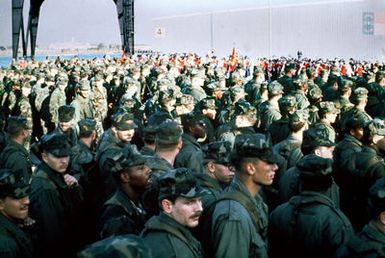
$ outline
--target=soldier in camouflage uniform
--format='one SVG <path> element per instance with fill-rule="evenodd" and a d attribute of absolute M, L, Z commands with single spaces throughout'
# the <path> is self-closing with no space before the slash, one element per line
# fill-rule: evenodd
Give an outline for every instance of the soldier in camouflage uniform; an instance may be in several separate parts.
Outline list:
<path fill-rule="evenodd" d="M 385 105 L 385 72 L 383 71 L 378 71 L 375 76 L 375 82 L 371 83 L 369 83 L 367 87 L 368 91 L 368 103 L 366 109 L 369 115 L 373 117 L 378 117 L 385 118 L 384 103 Z"/>
<path fill-rule="evenodd" d="M 29 199 L 28 194 L 29 186 L 17 171 L 9 169 L 0 169 L 0 250 L 0 256 L 10 258 L 27 258 L 34 257 L 34 249 L 30 235 L 25 231 L 32 225 L 32 221 L 28 217 L 28 213 Z"/>
<path fill-rule="evenodd" d="M 67 76 L 64 72 L 63 74 L 59 74 L 59 75 L 56 80 L 56 87 L 53 91 L 50 98 L 49 103 L 49 111 L 51 115 L 51 122 L 55 125 L 58 121 L 58 110 L 60 106 L 66 105 L 66 97 L 65 90 L 68 84 L 68 78 Z"/>
<path fill-rule="evenodd" d="M 151 250 L 154 257 L 175 257 L 198 258 L 203 257 L 200 243 L 194 238 L 189 229 L 197 226 L 202 209 L 200 198 L 201 191 L 191 170 L 184 168 L 171 170 L 160 177 L 159 184 L 159 191 L 158 202 L 162 212 L 157 216 L 153 216 L 145 225 L 145 227 L 141 234 L 141 237 L 144 243 L 151 247 Z"/>
<path fill-rule="evenodd" d="M 116 113 L 112 118 L 112 127 L 103 133 L 100 140 L 97 150 L 96 159 L 98 162 L 101 175 L 101 179 L 103 182 L 105 190 L 106 198 L 116 190 L 116 184 L 112 177 L 111 171 L 110 170 L 113 165 L 114 161 L 114 157 L 118 157 L 121 153 L 123 149 L 128 146 L 131 146 L 130 142 L 133 137 L 135 132 L 134 130 L 137 126 L 132 119 L 134 119 L 132 114 L 122 112 L 120 113 Z"/>
<path fill-rule="evenodd" d="M 28 150 L 24 148 L 24 143 L 28 141 L 30 138 L 32 128 L 30 126 L 25 117 L 17 116 L 12 116 L 8 118 L 7 125 L 7 131 L 9 135 L 9 142 L 3 151 L 0 156 L 0 167 L 10 169 L 14 171 L 20 170 L 21 175 L 28 184 L 32 176 L 32 165 L 29 154 Z"/>
<path fill-rule="evenodd" d="M 70 147 L 64 135 L 51 134 L 42 137 L 41 143 L 42 155 L 42 161 L 37 168 L 31 183 L 31 190 L 30 195 L 31 203 L 30 207 L 31 213 L 31 217 L 36 220 L 36 232 L 37 238 L 36 245 L 38 257 L 67 257 L 73 257 L 80 243 L 78 238 L 79 234 L 75 232 L 82 232 L 78 218 L 83 197 L 81 188 L 75 178 L 67 173 L 70 155 Z"/>
<path fill-rule="evenodd" d="M 328 257 L 332 257 L 338 248 L 349 241 L 353 234 L 353 229 L 348 219 L 333 201 L 328 196 L 324 194 L 332 185 L 333 180 L 332 175 L 332 160 L 323 158 L 313 154 L 304 157 L 298 163 L 299 173 L 299 177 L 303 191 L 300 194 L 293 197 L 287 202 L 279 206 L 273 210 L 270 216 L 269 233 L 269 247 L 271 257 Z"/>
<path fill-rule="evenodd" d="M 232 162 L 236 169 L 235 177 L 226 192 L 228 198 L 221 200 L 216 203 L 210 218 L 209 228 L 206 228 L 205 234 L 208 235 L 208 240 L 202 244 L 207 244 L 209 257 L 267 257 L 267 230 L 268 222 L 267 207 L 259 193 L 263 186 L 272 184 L 275 172 L 278 168 L 267 137 L 262 134 L 256 134 L 252 135 L 241 135 L 236 138 L 234 150 L 232 156 Z M 240 223 L 234 223 L 235 220 Z"/>
<path fill-rule="evenodd" d="M 295 98 L 296 98 L 297 102 L 297 109 L 300 110 L 306 109 L 310 106 L 310 102 L 308 100 L 307 95 L 306 97 L 308 90 L 308 84 L 307 80 L 303 79 L 295 79 L 293 82 L 296 88 L 296 90 L 292 93 Z"/>
<path fill-rule="evenodd" d="M 200 118 L 191 113 L 183 115 L 181 118 L 183 129 L 182 139 L 183 143 L 182 148 L 176 157 L 175 163 L 175 167 L 181 167 L 190 168 L 194 173 L 199 174 L 203 173 L 203 153 L 200 145 L 197 139 L 203 139 L 206 137 L 205 126 L 204 122 Z"/>
<path fill-rule="evenodd" d="M 146 164 L 149 157 L 144 156 L 139 153 L 128 152 L 115 162 L 114 166 L 111 169 L 114 178 L 117 182 L 118 188 L 111 198 L 105 202 L 102 213 L 100 223 L 100 237 L 105 238 L 112 235 L 133 234 L 139 234 L 143 228 L 146 220 L 146 214 L 141 202 L 141 196 L 148 185 L 150 176 L 151 170 Z"/>
<path fill-rule="evenodd" d="M 152 258 L 151 252 L 149 247 L 142 242 L 142 239 L 135 235 L 120 235 L 118 236 L 113 236 L 103 240 L 99 241 L 88 246 L 83 250 L 77 254 L 79 258 L 93 258 L 98 257 L 121 258 Z"/>
<path fill-rule="evenodd" d="M 199 182 L 202 187 L 202 194 L 201 199 L 203 208 L 207 207 L 216 200 L 217 200 L 223 191 L 224 188 L 230 184 L 234 175 L 234 172 L 230 162 L 231 144 L 225 141 L 215 141 L 203 146 L 203 149 L 205 154 L 204 163 L 205 173 L 198 175 Z"/>
<path fill-rule="evenodd" d="M 77 84 L 76 89 L 77 94 L 75 98 L 71 103 L 71 104 L 75 109 L 75 114 L 74 119 L 76 123 L 82 119 L 89 118 L 93 119 L 95 110 L 93 108 L 92 101 L 91 103 L 92 95 L 90 84 L 91 83 L 87 80 L 82 80 Z"/>
<path fill-rule="evenodd" d="M 293 83 L 294 78 L 296 73 L 296 67 L 294 63 L 286 63 L 284 69 L 284 75 L 277 79 L 277 82 L 281 84 L 283 87 L 285 94 L 289 94 L 293 92 L 296 89 Z"/>
<path fill-rule="evenodd" d="M 74 120 L 75 108 L 69 105 L 65 105 L 58 108 L 58 120 L 57 124 L 55 128 L 51 133 L 58 134 L 63 134 L 67 136 L 68 143 L 69 143 L 71 147 L 76 145 L 78 138 L 77 130 L 75 128 L 74 124 Z"/>
<path fill-rule="evenodd" d="M 296 98 L 290 95 L 285 95 L 287 96 L 284 96 L 278 100 L 279 108 L 280 112 L 282 116 L 281 118 L 275 121 L 274 120 L 270 126 L 269 125 L 268 131 L 271 137 L 272 143 L 273 145 L 285 139 L 289 136 L 290 132 L 289 125 L 289 115 L 295 112 L 296 110 L 296 105 L 297 103 Z"/>
<path fill-rule="evenodd" d="M 259 105 L 258 110 L 258 115 L 260 123 L 259 130 L 262 132 L 266 132 L 269 127 L 272 123 L 274 121 L 279 120 L 282 116 L 280 113 L 278 101 L 281 98 L 283 94 L 283 86 L 276 81 L 269 83 L 268 88 L 269 96 L 269 100 L 264 102 Z"/>
<path fill-rule="evenodd" d="M 98 135 L 102 135 L 104 131 L 103 127 L 105 119 L 106 119 L 108 110 L 107 93 L 107 89 L 103 86 L 104 82 L 99 76 L 96 76 L 92 82 L 91 84 L 93 93 L 91 97 L 91 100 L 94 112 L 94 118 L 97 124 L 97 127 L 96 125 Z"/>
<path fill-rule="evenodd" d="M 350 219 L 357 233 L 369 220 L 368 215 L 365 209 L 368 196 L 368 190 L 375 181 L 385 176 L 385 162 L 382 155 L 384 148 L 383 143 L 385 135 L 385 122 L 382 120 L 377 118 L 366 124 L 363 130 L 363 135 L 362 142 L 364 146 L 362 147 L 361 151 L 353 153 L 349 158 L 348 172 L 343 179 L 348 187 L 344 187 L 345 196 L 350 198 L 354 205 L 345 208 L 345 212 Z"/>
<path fill-rule="evenodd" d="M 337 117 L 340 112 L 335 106 L 334 102 L 328 101 L 324 101 L 320 103 L 319 104 L 319 110 L 318 112 L 320 117 L 319 121 L 315 124 L 311 126 L 317 129 L 318 128 L 325 128 L 330 141 L 335 143 L 337 137 L 336 132 L 332 124 L 336 122 Z"/>
<path fill-rule="evenodd" d="M 322 100 L 323 95 L 322 94 L 322 90 L 317 86 L 310 89 L 309 88 L 308 94 L 308 98 L 310 105 L 308 108 L 309 114 L 309 124 L 312 125 L 318 122 L 319 118 L 319 113 L 318 115 L 319 110 L 318 106 L 319 104 Z"/>
<path fill-rule="evenodd" d="M 342 258 L 354 258 L 385 257 L 385 233 L 383 229 L 385 225 L 385 194 L 384 196 L 385 188 L 385 178 L 380 178 L 369 190 L 368 208 L 371 220 L 369 222 L 356 236 L 338 251 L 335 257 Z"/>
<path fill-rule="evenodd" d="M 347 111 L 355 105 L 350 102 L 350 97 L 352 93 L 353 87 L 354 89 L 354 84 L 351 80 L 341 79 L 340 83 L 338 85 L 338 92 L 339 96 L 334 102 L 337 108 L 340 109 L 341 113 L 343 113 Z"/>

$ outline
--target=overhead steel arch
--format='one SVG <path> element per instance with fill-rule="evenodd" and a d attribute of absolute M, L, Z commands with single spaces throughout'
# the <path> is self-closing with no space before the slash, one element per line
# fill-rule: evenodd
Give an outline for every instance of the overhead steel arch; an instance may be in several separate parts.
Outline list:
<path fill-rule="evenodd" d="M 28 18 L 27 30 L 25 34 L 24 27 L 23 10 L 24 0 L 12 0 L 12 40 L 13 58 L 17 58 L 18 54 L 19 43 L 20 35 L 22 39 L 23 57 L 27 57 L 28 41 L 30 39 L 31 52 L 29 53 L 32 59 L 35 55 L 37 36 L 39 21 L 40 9 L 44 1 L 45 0 L 30 0 L 30 8 Z M 117 16 L 118 16 L 121 39 L 122 49 L 127 53 L 133 54 L 134 50 L 134 0 L 113 0 L 117 8 Z"/>

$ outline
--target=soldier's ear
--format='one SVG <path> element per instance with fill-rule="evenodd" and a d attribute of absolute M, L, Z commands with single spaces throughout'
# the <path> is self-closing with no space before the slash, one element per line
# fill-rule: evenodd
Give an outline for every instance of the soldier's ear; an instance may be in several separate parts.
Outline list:
<path fill-rule="evenodd" d="M 130 178 L 129 174 L 125 172 L 121 172 L 120 175 L 120 181 L 123 183 L 130 183 Z"/>
<path fill-rule="evenodd" d="M 173 205 L 171 201 L 167 199 L 164 199 L 161 201 L 162 209 L 166 214 L 170 214 L 172 211 L 172 205 Z"/>
<path fill-rule="evenodd" d="M 210 161 L 207 163 L 207 167 L 210 173 L 214 173 L 215 171 L 215 166 L 214 162 Z"/>
<path fill-rule="evenodd" d="M 381 223 L 382 224 L 385 226 L 385 211 L 381 212 L 379 216 L 379 220 Z"/>

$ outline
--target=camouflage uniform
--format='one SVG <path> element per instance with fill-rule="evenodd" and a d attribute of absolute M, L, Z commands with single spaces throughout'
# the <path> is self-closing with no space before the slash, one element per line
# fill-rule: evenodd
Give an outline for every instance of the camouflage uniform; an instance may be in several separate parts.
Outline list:
<path fill-rule="evenodd" d="M 21 227 L 16 221 L 12 220 L 2 212 L 0 215 L 0 256 L 10 258 L 25 258 L 34 257 L 34 249 L 32 243 L 31 236 L 23 230 L 28 228 L 27 226 Z M 28 184 L 13 171 L 8 169 L 2 169 L 0 172 L 0 191 L 1 199 L 8 197 L 15 199 L 19 199 L 27 197 L 27 193 L 29 188 Z"/>
<path fill-rule="evenodd" d="M 145 227 L 141 234 L 141 237 L 144 243 L 150 246 L 154 257 L 179 257 L 198 258 L 203 256 L 200 243 L 193 236 L 187 227 L 179 223 L 171 216 L 166 215 L 163 211 L 157 216 L 153 216 L 145 225 Z M 182 169 L 171 170 L 161 176 L 159 183 L 159 195 L 158 199 L 160 203 L 163 199 L 167 199 L 180 196 L 187 199 L 196 198 L 201 194 L 197 184 L 196 180 L 189 169 L 180 168 Z"/>
<path fill-rule="evenodd" d="M 271 257 L 332 257 L 339 246 L 343 245 L 349 241 L 353 234 L 353 229 L 347 217 L 341 212 L 333 201 L 321 192 L 331 186 L 332 180 L 332 161 L 329 159 L 324 159 L 315 155 L 307 155 L 302 160 L 303 163 L 310 163 L 306 166 L 313 168 L 310 170 L 300 170 L 299 175 L 305 191 L 295 196 L 285 203 L 273 210 L 270 217 L 269 234 L 269 246 L 271 253 Z"/>

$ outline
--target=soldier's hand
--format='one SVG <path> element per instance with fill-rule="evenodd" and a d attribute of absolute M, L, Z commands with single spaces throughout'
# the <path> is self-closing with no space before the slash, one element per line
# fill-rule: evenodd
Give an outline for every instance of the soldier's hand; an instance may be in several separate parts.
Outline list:
<path fill-rule="evenodd" d="M 78 186 L 78 182 L 76 178 L 68 174 L 65 174 L 64 176 L 64 180 L 68 187 L 70 187 L 70 188 Z"/>

